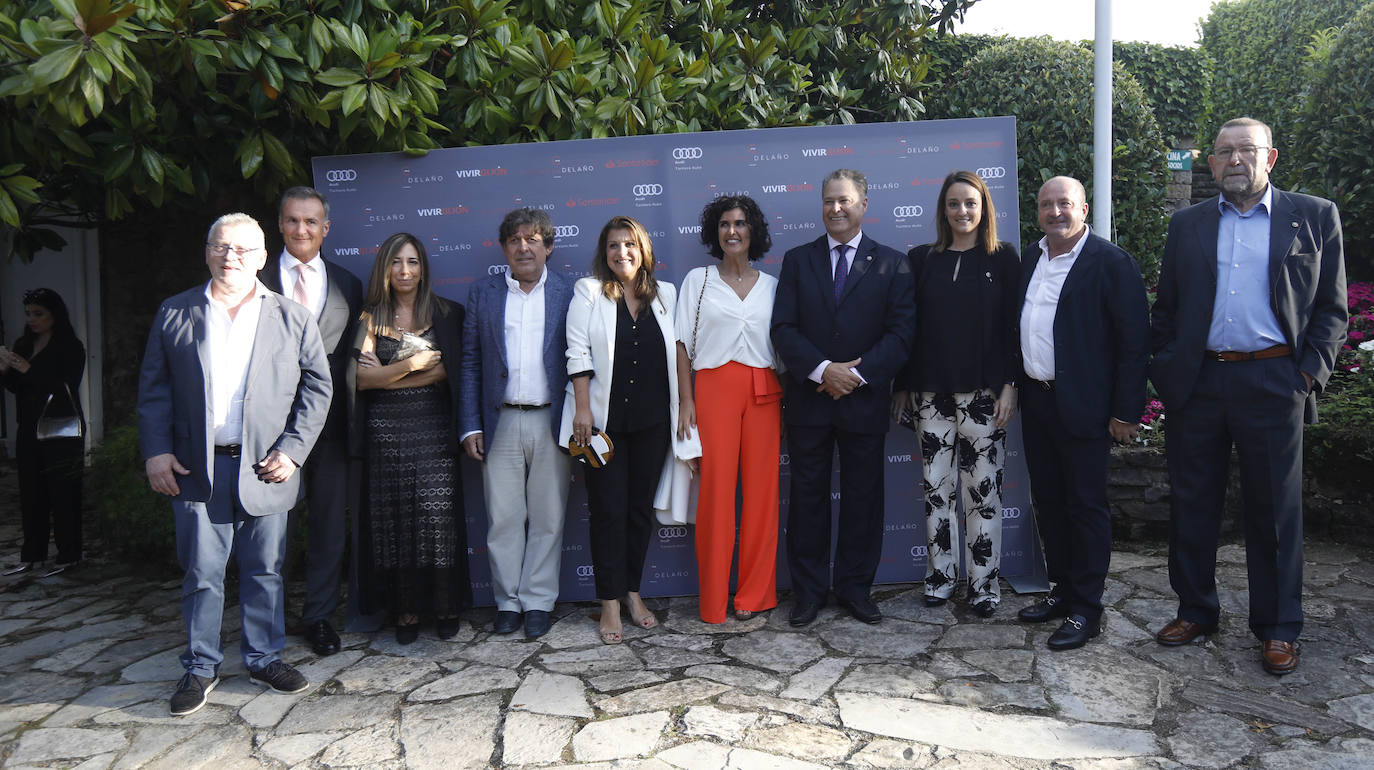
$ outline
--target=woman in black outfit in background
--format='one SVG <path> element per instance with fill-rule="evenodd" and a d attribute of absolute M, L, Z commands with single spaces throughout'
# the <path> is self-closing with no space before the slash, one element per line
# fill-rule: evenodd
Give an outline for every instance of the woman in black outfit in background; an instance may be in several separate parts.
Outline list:
<path fill-rule="evenodd" d="M 14 344 L 14 350 L 0 352 L 0 373 L 6 389 L 16 394 L 18 430 L 16 442 L 24 539 L 19 564 L 4 571 L 8 575 L 30 571 L 46 560 L 50 526 L 55 538 L 57 550 L 55 567 L 45 575 L 58 574 L 82 559 L 81 491 L 84 450 L 84 425 L 78 390 L 84 373 L 85 351 L 72 326 L 66 305 L 57 293 L 44 287 L 23 294 L 27 330 Z M 83 423 L 82 437 L 39 441 L 36 435 L 37 423 L 51 397 L 48 413 L 50 417 L 75 415 Z"/>

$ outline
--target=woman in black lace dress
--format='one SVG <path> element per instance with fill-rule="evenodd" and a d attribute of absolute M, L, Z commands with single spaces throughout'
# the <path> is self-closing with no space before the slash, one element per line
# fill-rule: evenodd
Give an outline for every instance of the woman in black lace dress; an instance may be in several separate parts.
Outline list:
<path fill-rule="evenodd" d="M 463 308 L 434 295 L 425 248 L 415 236 L 400 232 L 380 244 L 359 329 L 361 339 L 356 376 L 365 428 L 367 543 L 359 545 L 371 568 L 371 584 L 364 589 L 364 605 L 388 608 L 396 620 L 396 641 L 405 645 L 417 639 L 421 615 L 433 614 L 439 638 L 452 638 L 459 629 L 458 613 L 471 603 L 460 473 L 456 467 L 459 445 L 456 420 L 458 389 L 446 372 L 459 362 Z"/>

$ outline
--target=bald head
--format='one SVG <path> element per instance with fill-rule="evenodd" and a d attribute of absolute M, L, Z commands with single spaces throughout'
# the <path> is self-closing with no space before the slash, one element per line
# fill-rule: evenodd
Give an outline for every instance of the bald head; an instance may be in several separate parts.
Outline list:
<path fill-rule="evenodd" d="M 1039 197 L 1043 197 L 1049 189 L 1055 190 L 1056 196 L 1063 192 L 1068 192 L 1075 195 L 1078 202 L 1086 202 L 1086 192 L 1082 183 L 1075 178 L 1067 176 L 1055 176 L 1044 183 L 1040 188 Z"/>
<path fill-rule="evenodd" d="M 1071 177 L 1057 176 L 1045 182 L 1040 189 L 1037 201 L 1038 221 L 1045 234 L 1051 255 L 1060 255 L 1068 252 L 1083 235 L 1088 210 L 1085 189 L 1081 182 Z"/>

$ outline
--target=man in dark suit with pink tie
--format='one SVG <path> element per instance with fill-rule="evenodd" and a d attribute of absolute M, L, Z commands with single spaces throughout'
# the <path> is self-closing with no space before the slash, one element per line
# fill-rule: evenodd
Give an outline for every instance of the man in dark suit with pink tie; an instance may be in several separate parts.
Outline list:
<path fill-rule="evenodd" d="M 892 380 L 909 355 L 915 324 L 914 285 L 906 256 L 861 233 L 867 205 L 867 180 L 861 172 L 841 168 L 827 175 L 822 186 L 822 218 L 828 234 L 786 252 L 775 299 L 771 334 L 778 356 L 785 366 L 783 419 L 786 425 L 791 477 L 787 545 L 794 600 L 789 622 L 798 628 L 814 621 L 832 586 L 838 603 L 859 621 L 876 624 L 883 617 L 869 595 L 881 555 L 883 517 L 884 439 L 890 424 L 889 407 Z M 838 536 L 831 569 L 831 459 L 838 445 L 841 473 Z"/>

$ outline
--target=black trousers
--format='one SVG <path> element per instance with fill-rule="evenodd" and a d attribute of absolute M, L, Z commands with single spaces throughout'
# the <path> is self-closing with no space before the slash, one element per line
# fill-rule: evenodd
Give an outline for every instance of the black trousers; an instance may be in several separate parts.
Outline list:
<path fill-rule="evenodd" d="M 16 447 L 24 539 L 21 551 L 21 562 L 43 562 L 47 559 L 49 531 L 53 534 L 57 549 L 56 561 L 65 564 L 80 560 L 82 553 L 82 480 L 84 439 L 62 439 L 39 442 L 31 432 L 20 431 Z"/>
<path fill-rule="evenodd" d="M 587 468 L 585 473 L 590 521 L 590 543 L 597 597 L 602 600 L 619 599 L 627 593 L 639 591 L 647 551 L 655 520 L 653 503 L 671 438 L 671 429 L 667 421 L 638 431 L 607 433 L 614 446 L 614 458 L 600 469 Z"/>
<path fill-rule="evenodd" d="M 1166 451 L 1172 488 L 1170 530 L 1170 580 L 1180 602 L 1178 617 L 1193 622 L 1212 626 L 1220 618 L 1214 566 L 1233 444 L 1238 455 L 1244 511 L 1243 517 L 1252 633 L 1261 640 L 1296 641 L 1303 625 L 1301 602 L 1303 554 L 1302 489 L 1302 434 L 1306 384 L 1295 362 L 1288 357 L 1258 361 L 1203 363 L 1193 394 L 1180 407 L 1169 407 Z"/>
<path fill-rule="evenodd" d="M 1110 560 L 1111 526 L 1107 494 L 1107 476 L 1111 441 L 1104 421 L 1101 438 L 1084 439 L 1070 435 L 1061 418 L 1054 392 L 1030 381 L 1022 390 L 1023 441 L 1035 513 L 1047 564 L 1048 577 L 1053 584 L 1052 595 L 1068 603 L 1071 612 L 1097 624 L 1103 612 L 1101 601 Z"/>
<path fill-rule="evenodd" d="M 881 557 L 884 509 L 884 433 L 854 433 L 831 426 L 787 425 L 787 446 L 791 476 L 787 535 L 788 561 L 796 602 L 823 603 L 832 584 L 836 596 L 850 601 L 868 598 Z M 831 494 L 832 462 L 837 445 L 840 459 L 840 505 L 832 575 L 831 558 L 832 503 Z"/>

